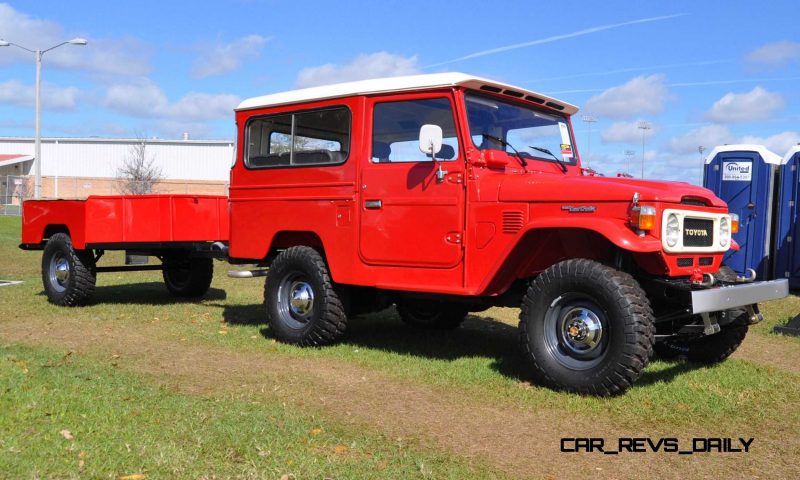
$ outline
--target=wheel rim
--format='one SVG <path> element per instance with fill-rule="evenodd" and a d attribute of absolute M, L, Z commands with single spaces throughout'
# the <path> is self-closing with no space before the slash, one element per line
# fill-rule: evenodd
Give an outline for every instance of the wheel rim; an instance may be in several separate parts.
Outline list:
<path fill-rule="evenodd" d="M 277 294 L 277 300 L 278 312 L 285 323 L 290 327 L 296 329 L 305 327 L 311 319 L 314 313 L 315 299 L 314 290 L 312 286 L 304 276 L 298 273 L 292 273 L 285 276 L 280 283 Z"/>
<path fill-rule="evenodd" d="M 71 274 L 69 260 L 62 252 L 57 252 L 51 259 L 48 271 L 49 273 L 49 282 L 53 289 L 59 292 L 64 292 L 68 287 Z"/>
<path fill-rule="evenodd" d="M 569 294 L 557 298 L 549 307 L 544 319 L 544 337 L 547 350 L 556 361 L 566 367 L 575 370 L 585 370 L 595 367 L 602 361 L 606 354 L 609 334 L 607 319 L 604 310 L 588 296 L 573 294 Z"/>

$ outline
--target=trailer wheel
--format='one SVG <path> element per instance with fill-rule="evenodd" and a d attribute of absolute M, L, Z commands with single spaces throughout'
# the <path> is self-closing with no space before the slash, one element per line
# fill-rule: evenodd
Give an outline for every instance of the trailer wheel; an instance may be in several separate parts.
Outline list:
<path fill-rule="evenodd" d="M 317 346 L 331 344 L 344 334 L 346 326 L 346 314 L 341 300 L 335 289 L 325 261 L 316 250 L 305 246 L 298 246 L 287 249 L 277 256 L 270 267 L 265 284 L 264 298 L 266 311 L 270 327 L 276 338 L 282 341 L 303 346 Z"/>
<path fill-rule="evenodd" d="M 64 233 L 57 233 L 50 237 L 44 249 L 42 260 L 42 277 L 44 289 L 49 301 L 54 304 L 62 306 L 74 306 L 85 305 L 93 295 L 96 281 L 95 260 L 91 250 L 74 250 L 70 236 Z"/>
<path fill-rule="evenodd" d="M 418 300 L 405 300 L 397 303 L 397 309 L 402 321 L 409 325 L 416 327 L 432 329 L 454 329 L 460 326 L 466 318 L 468 312 L 464 307 L 446 302 Z"/>
<path fill-rule="evenodd" d="M 630 387 L 641 375 L 651 356 L 654 342 L 654 324 L 652 311 L 645 293 L 632 276 L 592 260 L 572 259 L 553 265 L 532 281 L 523 300 L 519 325 L 521 346 L 525 356 L 532 362 L 534 379 L 544 385 L 577 393 L 605 396 L 619 393 Z"/>
<path fill-rule="evenodd" d="M 209 258 L 190 258 L 188 252 L 184 254 L 167 256 L 163 259 L 163 277 L 165 285 L 172 295 L 183 298 L 195 298 L 204 296 L 210 287 L 213 277 L 213 260 Z"/>

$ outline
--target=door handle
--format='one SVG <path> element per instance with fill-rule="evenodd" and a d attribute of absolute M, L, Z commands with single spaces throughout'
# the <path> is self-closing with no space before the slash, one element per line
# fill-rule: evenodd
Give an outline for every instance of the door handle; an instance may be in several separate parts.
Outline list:
<path fill-rule="evenodd" d="M 363 206 L 367 209 L 381 209 L 382 207 L 382 201 L 380 200 L 366 200 Z"/>

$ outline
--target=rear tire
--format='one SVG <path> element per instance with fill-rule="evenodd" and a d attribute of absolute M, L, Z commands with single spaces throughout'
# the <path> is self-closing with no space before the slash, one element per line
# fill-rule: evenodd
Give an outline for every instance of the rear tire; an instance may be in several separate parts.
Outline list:
<path fill-rule="evenodd" d="M 532 374 L 537 382 L 550 387 L 577 393 L 604 396 L 620 393 L 630 387 L 641 375 L 651 356 L 654 340 L 653 315 L 647 297 L 637 282 L 628 274 L 588 259 L 570 259 L 551 266 L 532 281 L 523 300 L 519 325 L 521 348 L 533 367 Z"/>
<path fill-rule="evenodd" d="M 78 306 L 87 304 L 94 292 L 96 280 L 95 259 L 91 250 L 75 250 L 68 235 L 64 233 L 56 233 L 48 240 L 43 253 L 41 270 L 44 289 L 50 303 L 62 306 Z"/>
<path fill-rule="evenodd" d="M 213 260 L 209 258 L 191 258 L 188 253 L 165 255 L 163 262 L 163 277 L 165 285 L 172 295 L 181 298 L 196 298 L 204 296 L 209 289 L 213 278 Z"/>
<path fill-rule="evenodd" d="M 330 344 L 339 339 L 345 332 L 347 320 L 343 304 L 335 289 L 326 263 L 320 254 L 312 248 L 304 246 L 296 246 L 288 249 L 279 254 L 272 263 L 266 279 L 264 295 L 266 312 L 271 330 L 276 338 L 284 342 L 306 346 L 318 346 Z"/>
<path fill-rule="evenodd" d="M 445 330 L 458 328 L 464 321 L 468 313 L 467 309 L 454 303 L 429 300 L 405 300 L 397 303 L 397 309 L 402 321 L 409 325 L 420 328 Z"/>

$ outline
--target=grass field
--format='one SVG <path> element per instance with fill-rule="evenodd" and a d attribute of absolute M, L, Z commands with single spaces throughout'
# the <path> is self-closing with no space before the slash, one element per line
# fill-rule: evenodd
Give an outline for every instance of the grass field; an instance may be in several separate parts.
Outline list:
<path fill-rule="evenodd" d="M 0 290 L 0 477 L 115 477 L 139 473 L 152 478 L 499 478 L 606 477 L 610 478 L 718 476 L 791 478 L 800 476 L 800 418 L 794 407 L 800 398 L 800 340 L 773 335 L 770 328 L 800 313 L 800 299 L 795 297 L 763 306 L 766 320 L 754 328 L 737 356 L 720 365 L 703 369 L 683 363 L 653 361 L 638 384 L 623 396 L 603 400 L 555 392 L 531 384 L 516 346 L 516 309 L 492 309 L 472 317 L 456 332 L 421 332 L 403 326 L 393 309 L 351 320 L 344 342 L 322 349 L 304 349 L 276 343 L 263 323 L 261 280 L 233 280 L 224 275 L 227 265 L 219 262 L 211 292 L 200 302 L 176 302 L 165 290 L 158 272 L 100 275 L 94 304 L 78 309 L 57 308 L 45 302 L 39 277 L 40 253 L 18 251 L 19 218 L 0 216 L 0 279 L 26 282 Z M 561 436 L 618 438 L 627 436 L 676 437 L 755 437 L 753 452 L 746 455 L 696 455 L 692 458 L 663 454 L 605 456 L 559 453 Z M 103 261 L 122 261 L 117 254 Z"/>

